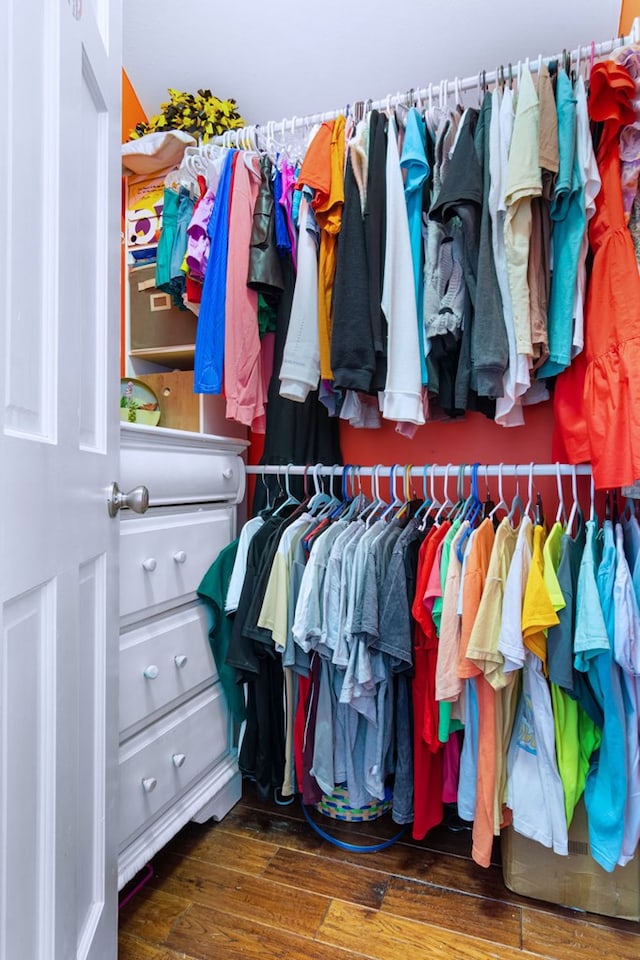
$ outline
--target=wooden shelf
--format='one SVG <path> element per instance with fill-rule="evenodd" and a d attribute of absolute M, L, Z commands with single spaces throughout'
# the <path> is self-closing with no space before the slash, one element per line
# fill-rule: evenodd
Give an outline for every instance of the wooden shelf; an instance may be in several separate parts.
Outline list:
<path fill-rule="evenodd" d="M 152 347 L 141 349 L 133 349 L 129 351 L 129 356 L 133 359 L 142 359 L 174 369 L 185 370 L 192 370 L 194 364 L 195 344 L 184 344 L 161 347 Z"/>

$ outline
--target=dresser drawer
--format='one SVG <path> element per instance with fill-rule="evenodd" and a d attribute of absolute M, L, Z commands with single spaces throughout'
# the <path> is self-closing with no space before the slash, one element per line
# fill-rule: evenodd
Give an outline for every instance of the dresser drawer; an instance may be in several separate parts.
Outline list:
<path fill-rule="evenodd" d="M 120 612 L 122 617 L 169 602 L 180 603 L 195 591 L 203 576 L 222 548 L 231 541 L 234 531 L 234 508 L 230 506 L 214 506 L 173 512 L 167 508 L 156 511 L 152 510 L 142 517 L 126 516 L 121 519 Z"/>
<path fill-rule="evenodd" d="M 208 638 L 209 620 L 207 610 L 201 603 L 176 614 L 164 617 L 121 635 L 119 666 L 119 730 L 124 731 L 186 694 L 198 685 L 218 678 Z"/>
<path fill-rule="evenodd" d="M 119 836 L 121 848 L 155 816 L 181 794 L 194 781 L 226 754 L 229 748 L 229 722 L 223 693 L 218 683 L 121 746 L 119 765 Z"/>
<path fill-rule="evenodd" d="M 140 484 L 146 485 L 149 491 L 151 506 L 170 504 L 214 501 L 241 502 L 245 488 L 245 472 L 241 455 L 248 445 L 246 441 L 235 440 L 178 430 L 123 423 L 121 427 L 121 456 L 119 485 L 121 489 L 128 490 Z"/>

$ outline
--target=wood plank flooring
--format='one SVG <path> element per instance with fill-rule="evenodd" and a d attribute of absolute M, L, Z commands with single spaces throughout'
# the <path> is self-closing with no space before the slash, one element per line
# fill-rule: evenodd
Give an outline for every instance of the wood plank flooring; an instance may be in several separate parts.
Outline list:
<path fill-rule="evenodd" d="M 120 912 L 119 960 L 382 960 L 533 960 L 544 956 L 553 960 L 574 960 L 578 950 L 582 960 L 636 960 L 640 955 L 640 924 L 560 908 L 513 894 L 503 885 L 498 846 L 492 865 L 485 871 L 470 860 L 470 835 L 437 828 L 420 843 L 411 840 L 409 830 L 397 844 L 377 853 L 359 854 L 333 845 L 316 834 L 306 821 L 298 803 L 286 807 L 258 802 L 249 784 L 242 801 L 220 824 L 188 824 L 153 861 L 154 877 Z M 375 844 L 398 833 L 389 816 L 370 824 L 340 824 L 317 815 L 318 824 L 335 838 L 355 844 Z"/>

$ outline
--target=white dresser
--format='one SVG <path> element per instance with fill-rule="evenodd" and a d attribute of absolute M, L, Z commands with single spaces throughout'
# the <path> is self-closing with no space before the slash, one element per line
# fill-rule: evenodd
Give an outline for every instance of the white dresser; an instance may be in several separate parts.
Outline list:
<path fill-rule="evenodd" d="M 121 616 L 119 674 L 120 719 L 119 782 L 119 890 L 189 820 L 221 819 L 241 797 L 241 780 L 232 743 L 232 724 L 210 650 L 208 611 L 194 591 L 219 552 L 236 536 L 237 507 L 244 495 L 245 472 L 241 456 L 247 445 L 244 441 L 122 423 L 120 487 L 124 492 L 142 484 L 149 490 L 149 509 L 142 515 L 125 508 L 120 513 L 120 608 Z"/>

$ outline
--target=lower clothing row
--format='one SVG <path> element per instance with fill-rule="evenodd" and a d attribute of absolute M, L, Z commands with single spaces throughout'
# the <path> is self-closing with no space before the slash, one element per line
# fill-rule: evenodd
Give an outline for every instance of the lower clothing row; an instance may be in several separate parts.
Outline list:
<path fill-rule="evenodd" d="M 244 724 L 239 759 L 243 775 L 254 779 L 261 798 L 301 796 L 305 804 L 321 803 L 341 787 L 356 815 L 392 796 L 392 818 L 399 824 L 412 824 L 413 837 L 420 840 L 443 819 L 450 803 L 472 827 L 472 858 L 488 867 L 494 838 L 505 825 L 565 856 L 568 852 L 568 830 L 578 801 L 584 797 L 592 856 L 607 872 L 632 860 L 640 837 L 640 559 L 640 526 L 631 503 L 620 517 L 584 520 L 580 511 L 547 527 L 542 517 L 525 508 L 484 510 L 469 500 L 450 509 L 415 502 L 382 507 L 361 497 L 340 499 L 321 492 L 299 503 L 292 498 L 267 508 L 244 525 L 239 537 L 219 554 L 198 588 L 213 613 L 210 637 L 217 668 L 235 720 Z"/>

